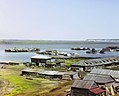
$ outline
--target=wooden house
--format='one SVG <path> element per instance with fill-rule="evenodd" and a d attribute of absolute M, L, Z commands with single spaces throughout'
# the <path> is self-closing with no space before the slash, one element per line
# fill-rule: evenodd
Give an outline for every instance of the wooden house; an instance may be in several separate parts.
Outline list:
<path fill-rule="evenodd" d="M 69 80 L 78 79 L 79 77 L 78 78 L 78 73 L 76 72 L 66 72 L 52 71 L 40 69 L 34 69 L 26 68 L 28 69 L 24 69 L 21 71 L 21 75 L 24 76 L 25 75 L 26 76 L 30 76 L 43 78 L 52 79 L 62 79 Z"/>
<path fill-rule="evenodd" d="M 51 57 L 44 55 L 35 55 L 37 56 L 32 56 L 31 58 L 31 62 L 37 63 L 36 64 L 36 66 L 40 66 L 38 65 L 45 66 L 50 66 L 51 64 Z"/>
<path fill-rule="evenodd" d="M 106 69 L 94 69 L 89 73 L 94 74 L 98 75 L 96 74 L 107 75 L 111 75 L 117 82 L 119 79 L 119 71 Z"/>
<path fill-rule="evenodd" d="M 101 69 L 109 66 L 115 66 L 119 65 L 119 58 L 117 57 L 112 57 L 114 58 L 110 58 L 96 59 L 82 60 L 78 62 L 71 64 L 71 68 L 73 69 L 78 68 L 84 71 L 91 71 L 95 68 Z"/>
<path fill-rule="evenodd" d="M 112 86 L 113 86 L 113 88 L 117 94 L 116 96 L 119 96 L 119 71 L 106 69 L 94 69 L 89 73 L 96 75 L 105 75 L 103 76 L 108 75 L 109 75 L 113 78 L 114 78 L 115 81 L 114 82 L 106 83 L 105 86 L 109 88 Z M 111 79 L 110 78 L 110 80 L 111 80 Z"/>
<path fill-rule="evenodd" d="M 85 80 L 93 80 L 99 85 L 103 85 L 115 82 L 115 80 L 111 75 L 107 75 L 97 74 L 88 74 L 82 79 Z"/>
<path fill-rule="evenodd" d="M 105 96 L 107 96 L 105 94 L 105 90 L 99 88 L 99 87 L 95 81 L 85 80 L 75 80 L 71 88 L 71 96 L 101 96 L 103 94 Z"/>

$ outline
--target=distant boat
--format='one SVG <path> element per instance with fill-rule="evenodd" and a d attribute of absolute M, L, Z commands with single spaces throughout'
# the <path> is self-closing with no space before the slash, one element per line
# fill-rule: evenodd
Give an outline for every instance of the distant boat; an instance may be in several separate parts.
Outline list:
<path fill-rule="evenodd" d="M 100 50 L 100 52 L 98 53 L 105 54 L 105 51 L 104 50 Z"/>
<path fill-rule="evenodd" d="M 97 52 L 98 51 L 93 48 L 92 50 L 86 51 L 86 53 L 91 54 L 96 54 Z"/>

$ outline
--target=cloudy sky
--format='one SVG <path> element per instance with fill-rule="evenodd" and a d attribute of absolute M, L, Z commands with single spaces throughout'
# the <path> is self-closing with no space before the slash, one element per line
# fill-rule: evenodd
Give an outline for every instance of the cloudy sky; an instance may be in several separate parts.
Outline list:
<path fill-rule="evenodd" d="M 3 39 L 26 39 L 45 40 L 75 40 L 96 39 L 119 39 L 119 0 L 0 0 L 0 38 Z"/>

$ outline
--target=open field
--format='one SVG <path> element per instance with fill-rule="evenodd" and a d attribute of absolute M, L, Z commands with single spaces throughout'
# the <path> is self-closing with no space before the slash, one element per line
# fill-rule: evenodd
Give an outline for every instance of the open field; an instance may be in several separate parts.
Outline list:
<path fill-rule="evenodd" d="M 20 76 L 20 71 L 26 66 L 22 65 L 17 65 L 13 66 L 6 66 L 6 68 L 4 69 L 0 69 L 0 82 L 1 80 L 0 96 L 65 96 L 66 92 L 63 92 L 67 89 L 70 89 L 70 87 L 73 81 L 61 81 L 51 80 L 39 78 L 34 78 L 30 77 L 30 79 L 26 79 L 26 77 L 24 76 Z M 63 95 L 58 95 L 58 94 L 62 94 Z"/>

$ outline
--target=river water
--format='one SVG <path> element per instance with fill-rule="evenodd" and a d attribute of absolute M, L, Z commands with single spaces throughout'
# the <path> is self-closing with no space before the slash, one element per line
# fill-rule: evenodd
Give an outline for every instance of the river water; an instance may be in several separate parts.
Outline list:
<path fill-rule="evenodd" d="M 104 54 L 96 53 L 98 54 L 86 54 L 86 52 L 85 51 L 81 51 L 71 50 L 72 47 L 83 47 L 94 48 L 99 49 L 104 48 L 108 46 L 119 46 L 119 42 L 113 43 L 115 42 L 106 42 L 100 43 L 90 42 L 92 43 L 84 42 L 86 43 L 70 44 L 0 44 L 0 60 L 11 60 L 25 62 L 29 62 L 31 57 L 37 54 L 35 53 L 24 52 L 18 53 L 20 52 L 16 53 L 7 52 L 3 51 L 8 48 L 15 48 L 13 47 L 20 48 L 32 48 L 32 47 L 36 48 L 40 48 L 41 51 L 48 50 L 56 49 L 56 50 L 60 51 L 64 51 L 78 53 L 82 56 L 91 57 L 112 57 L 119 56 L 119 52 L 107 52 Z"/>

